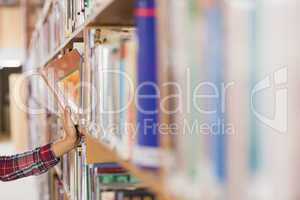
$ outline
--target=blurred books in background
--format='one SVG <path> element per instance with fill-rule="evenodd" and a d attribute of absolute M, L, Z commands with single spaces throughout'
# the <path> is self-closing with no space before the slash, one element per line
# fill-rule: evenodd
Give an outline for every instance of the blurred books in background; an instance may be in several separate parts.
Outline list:
<path fill-rule="evenodd" d="M 299 4 L 293 1 L 224 1 L 210 0 L 202 1 L 192 0 L 182 1 L 174 0 L 168 1 L 138 0 L 135 9 L 136 27 L 115 27 L 87 26 L 83 32 L 83 41 L 69 46 L 64 54 L 78 48 L 83 60 L 80 67 L 80 82 L 90 87 L 81 85 L 79 99 L 82 113 L 81 118 L 90 135 L 106 147 L 116 152 L 119 157 L 144 169 L 156 170 L 161 168 L 165 187 L 174 196 L 187 200 L 198 199 L 297 199 L 298 195 L 299 159 L 297 111 L 298 61 L 299 44 L 297 20 Z M 72 199 L 125 199 L 133 193 L 140 196 L 132 199 L 154 198 L 144 190 L 100 189 L 105 187 L 102 181 L 125 179 L 130 186 L 131 176 L 115 163 L 86 164 L 85 145 L 63 158 L 61 167 L 63 183 L 67 183 Z M 63 27 L 57 26 L 60 32 L 51 37 L 55 38 L 43 53 L 37 45 L 48 46 L 35 41 L 38 53 L 34 50 L 29 64 L 41 63 L 38 58 L 44 58 L 64 41 L 64 38 L 82 24 L 86 16 L 86 12 L 77 14 L 75 23 L 62 18 Z M 38 93 L 47 96 L 40 90 L 42 86 L 33 80 L 30 103 L 34 104 L 34 94 Z M 31 117 L 31 134 L 35 135 L 36 126 L 43 126 Z M 100 171 L 108 164 L 114 173 L 109 175 Z M 64 16 L 72 19 L 69 10 L 61 9 Z M 38 41 L 49 42 L 43 35 Z M 50 112 L 42 118 L 50 120 Z M 83 5 L 88 13 L 87 5 L 94 5 L 89 3 Z M 57 187 L 64 187 L 58 180 Z M 287 94 L 287 82 L 291 85 Z M 115 186 L 121 186 L 118 180 Z M 58 7 L 61 2 L 53 5 Z"/>

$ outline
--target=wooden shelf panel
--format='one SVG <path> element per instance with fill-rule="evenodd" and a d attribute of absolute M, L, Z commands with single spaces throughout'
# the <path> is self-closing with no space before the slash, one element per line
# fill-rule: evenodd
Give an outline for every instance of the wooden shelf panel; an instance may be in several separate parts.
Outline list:
<path fill-rule="evenodd" d="M 96 14 L 93 19 L 89 22 L 89 25 L 94 25 L 94 26 L 98 25 L 107 26 L 134 26 L 134 4 L 135 0 L 114 0 L 114 1 L 105 8 L 107 9 L 98 10 L 98 14 L 96 11 Z"/>
<path fill-rule="evenodd" d="M 143 184 L 151 190 L 159 195 L 160 199 L 164 200 L 171 199 L 169 194 L 166 192 L 163 179 L 160 172 L 156 172 L 144 169 L 138 167 L 130 161 L 126 161 L 120 158 L 116 152 L 112 150 L 106 145 L 100 141 L 89 134 L 85 132 L 86 138 L 86 146 L 87 154 L 86 156 L 88 165 L 89 164 L 105 162 L 114 162 L 118 163 L 126 169 L 133 175 L 143 182 Z"/>
<path fill-rule="evenodd" d="M 40 64 L 40 68 L 44 67 L 47 64 L 52 60 L 68 46 L 71 42 L 78 41 L 78 36 L 81 35 L 82 31 L 83 31 L 84 27 L 82 26 L 72 33 L 70 37 L 66 38 L 64 42 L 57 48 L 56 49 L 56 50 L 49 54 L 49 56 Z"/>

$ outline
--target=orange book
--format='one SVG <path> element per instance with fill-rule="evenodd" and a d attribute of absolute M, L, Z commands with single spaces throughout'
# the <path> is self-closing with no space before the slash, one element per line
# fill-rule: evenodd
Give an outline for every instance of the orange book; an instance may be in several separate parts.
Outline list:
<path fill-rule="evenodd" d="M 79 112 L 80 98 L 80 69 L 82 62 L 82 58 L 79 52 L 75 48 L 61 57 L 52 61 L 45 67 L 40 70 L 40 73 L 48 86 L 59 106 L 59 108 L 63 110 L 67 106 L 69 106 L 73 112 L 77 113 Z"/>

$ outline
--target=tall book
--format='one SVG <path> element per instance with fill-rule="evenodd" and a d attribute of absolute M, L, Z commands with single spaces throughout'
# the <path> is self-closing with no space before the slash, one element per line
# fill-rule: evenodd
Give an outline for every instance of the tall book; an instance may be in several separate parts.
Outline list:
<path fill-rule="evenodd" d="M 273 199 L 292 199 L 297 196 L 298 191 L 293 188 L 296 173 L 298 175 L 298 170 L 294 162 L 300 156 L 295 149 L 295 141 L 299 139 L 294 134 L 297 130 L 297 126 L 293 120 L 295 116 L 289 117 L 288 109 L 294 107 L 295 103 L 289 105 L 289 94 L 293 94 L 297 93 L 294 89 L 287 87 L 298 83 L 292 74 L 299 73 L 296 66 L 298 61 L 294 53 L 298 51 L 298 45 L 295 45 L 299 40 L 296 33 L 300 31 L 296 25 L 297 5 L 290 1 L 275 2 L 263 1 L 255 4 L 256 11 L 255 15 L 256 59 L 256 64 L 252 76 L 251 101 L 251 110 L 254 123 L 251 140 L 253 146 L 259 145 L 259 162 L 252 166 L 252 176 L 256 199 L 263 199 L 267 196 Z"/>
<path fill-rule="evenodd" d="M 137 144 L 134 151 L 134 161 L 139 165 L 145 167 L 155 168 L 159 166 L 159 138 L 157 126 L 158 119 L 157 108 L 158 102 L 157 79 L 157 66 L 156 43 L 156 24 L 155 11 L 156 9 L 154 0 L 138 0 L 137 2 L 135 11 L 137 28 L 138 46 L 138 58 L 137 81 L 137 124 L 138 129 L 137 140 Z"/>
<path fill-rule="evenodd" d="M 219 0 L 210 0 L 209 3 L 204 4 L 205 27 L 204 30 L 205 36 L 204 45 L 205 49 L 204 54 L 204 68 L 201 66 L 201 73 L 206 75 L 200 78 L 203 83 L 208 88 L 204 90 L 206 94 L 221 94 L 214 98 L 206 98 L 202 103 L 206 108 L 200 111 L 201 115 L 203 113 L 202 117 L 205 117 L 210 128 L 209 136 L 211 134 L 211 146 L 214 172 L 219 183 L 224 184 L 226 180 L 226 159 L 227 154 L 226 149 L 226 136 L 225 132 L 226 124 L 224 104 L 225 99 L 221 97 L 222 85 L 224 82 L 224 44 L 223 7 Z"/>
<path fill-rule="evenodd" d="M 121 150 L 120 155 L 125 159 L 130 159 L 132 158 L 134 142 L 135 142 L 136 130 L 136 101 L 135 97 L 136 87 L 136 83 L 137 61 L 137 42 L 135 37 L 130 38 L 132 39 L 126 41 L 123 45 L 124 61 L 124 76 L 122 76 L 124 85 L 123 88 L 124 96 L 120 96 L 124 99 L 124 105 L 121 107 L 125 109 L 122 118 L 122 123 L 124 123 L 124 132 L 122 136 L 122 141 L 123 147 Z"/>
<path fill-rule="evenodd" d="M 252 56 L 251 58 L 253 40 L 251 35 L 256 30 L 252 28 L 251 17 L 253 11 L 246 6 L 246 0 L 244 9 L 234 5 L 228 4 L 224 6 L 224 15 L 226 16 L 224 20 L 225 27 L 224 38 L 226 45 L 226 52 L 224 52 L 226 59 L 226 64 L 224 68 L 224 90 L 223 97 L 225 108 L 226 121 L 225 122 L 226 126 L 225 132 L 227 140 L 226 150 L 228 154 L 226 159 L 227 175 L 227 181 L 228 199 L 239 199 L 244 198 L 247 193 L 250 186 L 248 181 L 249 173 L 249 149 L 251 129 L 250 88 L 251 90 L 251 68 L 254 68 Z"/>
<path fill-rule="evenodd" d="M 187 199 L 198 199 L 202 196 L 208 199 L 207 195 L 212 175 L 210 163 L 211 161 L 209 140 L 205 136 L 209 134 L 201 132 L 202 123 L 208 121 L 203 116 L 199 109 L 206 109 L 206 106 L 197 95 L 200 96 L 201 88 L 197 86 L 203 81 L 208 73 L 208 67 L 204 65 L 203 54 L 203 40 L 205 28 L 202 6 L 199 1 L 189 0 L 191 1 L 171 1 L 167 3 L 159 3 L 160 7 L 160 21 L 161 25 L 160 38 L 164 37 L 159 41 L 165 45 L 164 52 L 158 55 L 162 55 L 160 59 L 165 60 L 162 64 L 163 76 L 160 82 L 163 94 L 163 102 L 160 102 L 160 108 L 162 108 L 160 120 L 168 124 L 170 139 L 168 142 L 168 152 L 172 152 L 166 158 L 168 178 L 167 183 L 167 187 L 176 194 Z M 195 99 L 194 97 L 196 89 L 198 92 Z"/>

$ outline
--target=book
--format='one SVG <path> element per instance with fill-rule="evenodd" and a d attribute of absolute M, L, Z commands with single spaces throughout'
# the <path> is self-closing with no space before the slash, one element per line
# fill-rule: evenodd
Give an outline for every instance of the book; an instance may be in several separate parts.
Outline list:
<path fill-rule="evenodd" d="M 222 85 L 224 82 L 224 73 L 225 59 L 224 44 L 225 46 L 224 35 L 223 8 L 222 4 L 217 1 L 212 0 L 210 4 L 206 4 L 204 8 L 204 14 L 206 23 L 204 27 L 205 37 L 206 44 L 205 42 L 206 51 L 203 52 L 204 58 L 205 67 L 200 69 L 205 72 L 205 81 L 210 84 L 218 91 L 222 91 Z M 210 130 L 212 151 L 212 155 L 214 162 L 214 173 L 218 182 L 224 185 L 226 181 L 227 173 L 227 166 L 226 162 L 227 158 L 227 134 L 226 129 L 227 127 L 225 119 L 224 106 L 225 101 L 220 98 L 213 98 L 208 101 L 204 101 L 203 103 L 208 111 L 205 115 L 207 119 L 207 123 L 210 124 Z M 212 91 L 210 88 L 207 92 Z"/>
<path fill-rule="evenodd" d="M 210 128 L 213 121 L 208 112 L 216 108 L 205 98 L 194 98 L 198 95 L 205 94 L 211 94 L 211 87 L 204 85 L 211 82 L 212 74 L 208 65 L 204 59 L 204 44 L 207 28 L 205 25 L 204 5 L 195 1 L 185 1 L 183 2 L 173 1 L 168 5 L 163 3 L 160 13 L 165 14 L 160 19 L 164 25 L 160 32 L 166 42 L 164 48 L 162 60 L 164 60 L 163 71 L 165 75 L 161 78 L 161 84 L 172 83 L 167 87 L 163 87 L 165 95 L 161 98 L 169 100 L 164 105 L 164 110 L 161 114 L 164 123 L 168 125 L 169 131 L 163 132 L 164 136 L 166 135 L 170 138 L 165 148 L 168 154 L 164 159 L 168 174 L 167 179 L 169 189 L 178 195 L 182 195 L 189 199 L 210 198 L 209 192 L 213 181 L 213 152 Z"/>
<path fill-rule="evenodd" d="M 77 50 L 73 50 L 67 53 L 63 56 L 50 62 L 47 66 L 40 70 L 40 72 L 50 90 L 53 94 L 55 100 L 62 110 L 68 105 L 75 113 L 79 113 L 80 99 L 79 101 L 80 95 L 80 74 L 79 70 L 81 66 L 82 62 L 81 56 Z"/>
<path fill-rule="evenodd" d="M 251 55 L 255 50 L 253 42 L 254 38 L 252 35 L 256 31 L 250 22 L 254 19 L 253 15 L 255 11 L 250 9 L 241 11 L 239 8 L 232 6 L 225 6 L 223 12 L 225 12 L 227 17 L 224 22 L 227 36 L 225 39 L 226 47 L 226 64 L 224 67 L 224 78 L 226 86 L 226 90 L 225 94 L 226 98 L 226 122 L 228 130 L 226 135 L 227 139 L 227 167 L 228 171 L 227 174 L 228 196 L 229 199 L 237 199 L 242 198 L 252 189 L 246 190 L 252 186 L 249 186 L 248 178 L 253 170 L 249 170 L 251 167 L 255 168 L 256 157 L 259 150 L 258 146 L 254 147 L 251 141 L 252 134 L 256 134 L 251 125 L 251 118 L 250 98 L 252 69 L 255 71 L 255 61 L 253 55 Z M 250 152 L 253 147 L 255 148 L 251 154 Z"/>
<path fill-rule="evenodd" d="M 130 40 L 126 39 L 122 44 L 123 60 L 124 64 L 122 72 L 125 76 L 121 76 L 123 92 L 122 97 L 121 113 L 122 115 L 120 124 L 120 128 L 123 132 L 122 133 L 122 146 L 119 152 L 120 156 L 125 159 L 132 159 L 133 153 L 134 143 L 136 142 L 135 137 L 137 135 L 136 122 L 136 100 L 135 96 L 136 92 L 137 60 L 137 42 L 134 34 Z"/>
<path fill-rule="evenodd" d="M 158 149 L 159 145 L 159 137 L 157 125 L 158 121 L 157 76 L 156 33 L 155 2 L 154 0 L 138 0 L 137 3 L 135 12 L 136 16 L 137 30 L 138 50 L 137 73 L 137 114 L 137 143 L 134 150 L 133 158 L 134 162 L 143 167 L 155 168 L 159 167 L 159 153 Z"/>

